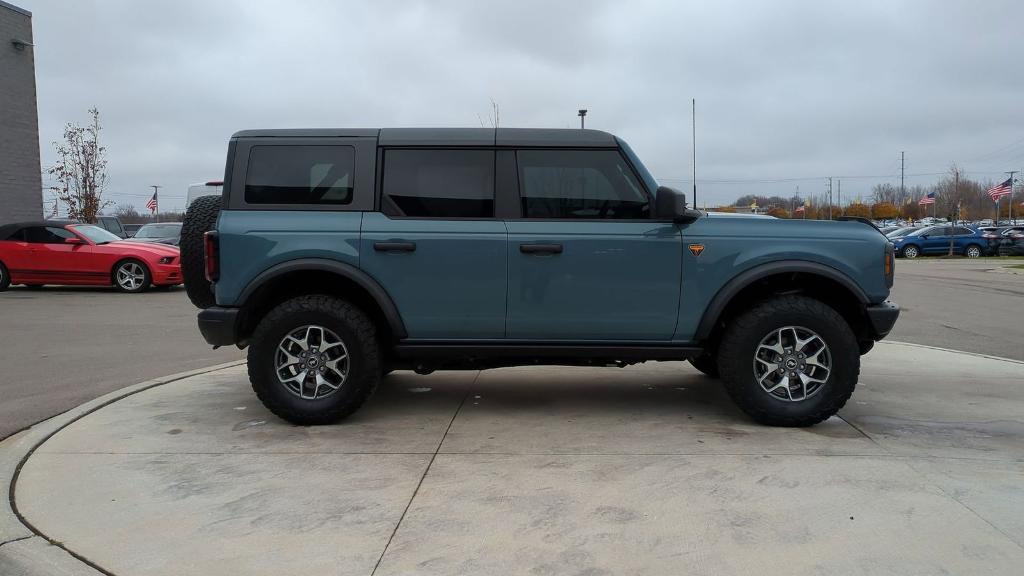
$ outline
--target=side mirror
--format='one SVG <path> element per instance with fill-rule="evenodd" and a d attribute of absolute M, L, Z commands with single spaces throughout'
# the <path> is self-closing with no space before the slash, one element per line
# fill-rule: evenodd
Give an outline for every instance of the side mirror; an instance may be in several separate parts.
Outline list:
<path fill-rule="evenodd" d="M 81 238 L 77 237 L 71 237 L 69 238 L 65 238 L 64 241 L 65 244 L 78 245 L 83 245 L 85 242 Z"/>
<path fill-rule="evenodd" d="M 656 191 L 655 204 L 653 214 L 654 218 L 658 220 L 670 220 L 675 223 L 688 223 L 694 221 L 702 215 L 700 211 L 688 209 L 685 194 L 673 188 L 664 186 L 660 186 Z"/>

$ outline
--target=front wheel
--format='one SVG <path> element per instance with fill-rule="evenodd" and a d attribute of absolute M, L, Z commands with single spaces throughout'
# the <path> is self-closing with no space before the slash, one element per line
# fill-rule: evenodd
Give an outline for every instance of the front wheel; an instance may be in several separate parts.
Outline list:
<path fill-rule="evenodd" d="M 837 413 L 850 397 L 856 385 L 860 366 L 859 344 L 847 323 L 834 309 L 819 301 L 805 296 L 790 295 L 772 298 L 754 306 L 734 319 L 723 336 L 719 351 L 719 362 L 725 387 L 730 396 L 743 411 L 760 423 L 778 426 L 809 426 L 820 422 Z"/>
<path fill-rule="evenodd" d="M 138 260 L 130 259 L 119 262 L 115 267 L 113 271 L 112 278 L 114 285 L 119 291 L 130 293 L 137 293 L 145 291 L 149 286 L 151 282 L 151 275 L 146 265 Z"/>
<path fill-rule="evenodd" d="M 969 258 L 977 258 L 982 255 L 982 251 L 980 247 L 976 245 L 971 245 L 966 248 L 965 252 L 965 256 Z"/>
<path fill-rule="evenodd" d="M 5 266 L 1 261 L 0 263 L 0 291 L 7 290 L 10 284 L 10 279 L 7 268 Z"/>
<path fill-rule="evenodd" d="M 920 251 L 915 245 L 909 245 L 902 249 L 902 256 L 905 258 L 912 259 L 916 258 L 920 255 Z"/>
<path fill-rule="evenodd" d="M 250 381 L 257 396 L 270 411 L 285 420 L 298 425 L 314 425 L 335 423 L 353 413 L 371 396 L 381 379 L 381 358 L 374 325 L 362 310 L 343 300 L 325 295 L 300 296 L 278 305 L 260 321 L 252 337 L 247 359 Z"/>

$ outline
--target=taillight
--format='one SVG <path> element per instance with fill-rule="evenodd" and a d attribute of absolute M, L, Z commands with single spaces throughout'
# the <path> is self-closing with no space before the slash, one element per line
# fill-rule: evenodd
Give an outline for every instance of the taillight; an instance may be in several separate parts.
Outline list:
<path fill-rule="evenodd" d="M 204 248 L 205 276 L 208 281 L 215 282 L 219 279 L 219 244 L 217 231 L 213 230 L 204 233 Z"/>
<path fill-rule="evenodd" d="M 888 241 L 885 248 L 883 269 L 884 271 L 884 275 L 887 287 L 892 287 L 894 283 L 894 245 Z"/>

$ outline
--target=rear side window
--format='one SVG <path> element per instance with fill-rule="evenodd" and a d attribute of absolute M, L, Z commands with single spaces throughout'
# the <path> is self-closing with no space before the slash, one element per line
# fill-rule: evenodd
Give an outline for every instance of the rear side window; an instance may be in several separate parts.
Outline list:
<path fill-rule="evenodd" d="M 955 227 L 953 234 L 956 235 L 974 235 L 974 231 L 968 228 L 964 227 Z"/>
<path fill-rule="evenodd" d="M 393 216 L 447 218 L 489 218 L 494 216 L 494 150 L 411 150 L 393 149 L 385 151 L 382 189 L 384 213 Z"/>
<path fill-rule="evenodd" d="M 522 150 L 517 153 L 520 181 L 520 197 L 523 218 L 592 219 L 645 219 L 649 217 L 649 199 L 631 168 L 619 152 L 614 150 Z"/>
<path fill-rule="evenodd" d="M 354 149 L 350 146 L 316 146 L 254 145 L 250 152 L 245 181 L 245 201 L 250 204 L 313 204 L 342 205 L 351 203 L 353 195 Z"/>
<path fill-rule="evenodd" d="M 55 227 L 32 227 L 22 230 L 25 234 L 27 243 L 38 243 L 59 244 L 63 243 L 65 238 L 73 238 L 75 235 L 63 228 Z"/>

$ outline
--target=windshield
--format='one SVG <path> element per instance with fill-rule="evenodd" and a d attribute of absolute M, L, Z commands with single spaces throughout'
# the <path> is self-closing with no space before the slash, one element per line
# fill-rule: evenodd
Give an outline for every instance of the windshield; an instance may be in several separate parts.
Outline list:
<path fill-rule="evenodd" d="M 181 224 L 148 224 L 139 229 L 135 236 L 137 238 L 163 238 L 176 237 L 180 235 L 181 228 Z"/>
<path fill-rule="evenodd" d="M 925 227 L 927 228 L 922 228 L 914 231 L 906 235 L 909 236 L 920 236 L 931 233 L 934 234 L 938 230 L 931 227 Z"/>
<path fill-rule="evenodd" d="M 121 238 L 108 231 L 93 225 L 77 225 L 73 227 L 74 231 L 84 236 L 96 244 L 104 244 L 121 240 Z"/>
<path fill-rule="evenodd" d="M 910 227 L 906 227 L 902 228 L 899 228 L 888 233 L 886 237 L 892 238 L 896 238 L 904 236 L 914 232 L 918 228 Z"/>

